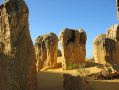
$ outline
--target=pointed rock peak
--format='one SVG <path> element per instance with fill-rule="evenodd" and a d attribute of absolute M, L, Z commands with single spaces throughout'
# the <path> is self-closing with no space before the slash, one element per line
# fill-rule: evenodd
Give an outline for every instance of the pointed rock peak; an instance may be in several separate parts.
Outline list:
<path fill-rule="evenodd" d="M 101 35 L 97 35 L 94 40 L 93 43 L 96 44 L 102 40 L 104 40 L 106 38 L 106 34 L 99 34 Z"/>
<path fill-rule="evenodd" d="M 81 28 L 78 30 L 81 32 L 86 32 Z"/>

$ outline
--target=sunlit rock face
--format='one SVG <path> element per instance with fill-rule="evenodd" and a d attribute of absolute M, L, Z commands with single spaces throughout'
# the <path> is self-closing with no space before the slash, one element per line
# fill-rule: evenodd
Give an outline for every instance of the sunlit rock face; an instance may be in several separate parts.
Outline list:
<path fill-rule="evenodd" d="M 76 65 L 80 64 L 80 63 L 85 61 L 86 53 L 86 49 L 85 45 L 86 47 L 86 42 L 87 38 L 86 33 L 85 34 L 84 30 L 80 29 L 81 30 L 75 30 L 66 28 L 66 30 L 65 28 L 62 32 L 61 30 L 60 37 L 60 41 L 62 48 L 62 65 L 64 69 L 66 69 L 68 65 L 72 63 L 73 64 L 78 64 Z"/>
<path fill-rule="evenodd" d="M 106 64 L 108 63 L 113 64 L 119 64 L 119 25 L 115 24 L 117 25 L 112 26 L 107 30 L 106 34 L 102 34 L 97 36 L 94 41 L 93 44 L 93 50 L 94 58 L 97 63 Z"/>
<path fill-rule="evenodd" d="M 116 24 L 112 26 L 108 29 L 106 33 L 106 37 L 111 39 L 117 42 L 119 41 L 119 24 Z"/>
<path fill-rule="evenodd" d="M 116 4 L 117 12 L 117 17 L 119 21 L 119 0 L 116 0 Z"/>
<path fill-rule="evenodd" d="M 35 53 L 31 38 L 29 31 L 29 27 L 28 16 L 29 13 L 28 8 L 24 1 L 25 0 L 8 0 L 7 2 L 1 5 L 0 6 L 0 90 L 37 90 L 37 79 L 36 72 L 37 74 L 36 68 L 36 64 Z"/>
<path fill-rule="evenodd" d="M 36 39 L 35 44 L 34 46 L 36 55 L 37 63 L 37 70 L 39 71 L 43 68 L 56 68 L 57 66 L 57 58 L 58 44 L 58 37 L 55 35 L 57 34 L 55 34 L 51 32 L 51 33 L 40 36 Z"/>

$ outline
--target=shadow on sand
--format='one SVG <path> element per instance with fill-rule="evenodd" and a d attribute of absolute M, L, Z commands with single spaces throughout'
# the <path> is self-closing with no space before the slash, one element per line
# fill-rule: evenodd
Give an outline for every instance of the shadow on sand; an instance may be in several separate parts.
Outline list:
<path fill-rule="evenodd" d="M 94 80 L 92 81 L 88 81 L 89 83 L 90 90 L 119 90 L 119 80 Z"/>
<path fill-rule="evenodd" d="M 63 74 L 57 73 L 53 73 L 55 72 L 51 73 L 53 72 L 38 72 L 37 76 L 38 80 L 38 85 L 39 89 L 37 90 L 66 90 L 64 89 L 63 88 Z"/>

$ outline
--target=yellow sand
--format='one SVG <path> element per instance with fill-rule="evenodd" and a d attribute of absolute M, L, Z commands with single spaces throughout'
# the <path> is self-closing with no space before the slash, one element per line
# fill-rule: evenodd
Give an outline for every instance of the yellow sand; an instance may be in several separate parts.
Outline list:
<path fill-rule="evenodd" d="M 62 70 L 61 68 L 59 69 L 51 69 L 47 71 L 38 72 L 38 82 L 39 90 L 66 90 L 64 89 L 63 88 L 63 74 L 66 73 L 76 75 L 77 75 L 80 73 L 76 70 Z M 119 80 L 90 80 L 88 81 L 89 83 L 89 90 L 119 90 Z M 95 67 L 91 67 L 91 68 L 86 69 L 90 71 L 90 73 L 95 73 L 100 71 L 101 70 Z"/>

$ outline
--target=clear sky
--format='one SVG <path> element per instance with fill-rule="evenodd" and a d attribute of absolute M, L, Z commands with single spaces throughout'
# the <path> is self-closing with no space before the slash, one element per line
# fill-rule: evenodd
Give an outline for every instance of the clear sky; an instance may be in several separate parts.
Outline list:
<path fill-rule="evenodd" d="M 115 1 L 117 0 L 25 0 L 29 8 L 30 14 L 29 13 L 30 20 L 29 18 L 30 24 L 30 31 L 33 42 L 34 42 L 35 38 L 40 35 L 45 34 L 49 32 L 53 32 L 59 35 L 60 31 L 64 28 L 72 28 L 77 29 L 82 28 L 86 31 L 87 35 L 88 38 L 86 47 L 87 51 L 87 57 L 92 57 L 92 43 L 96 35 L 103 33 L 105 33 L 108 28 L 112 25 L 119 23 L 119 21 L 117 21 L 116 12 L 116 5 Z"/>

